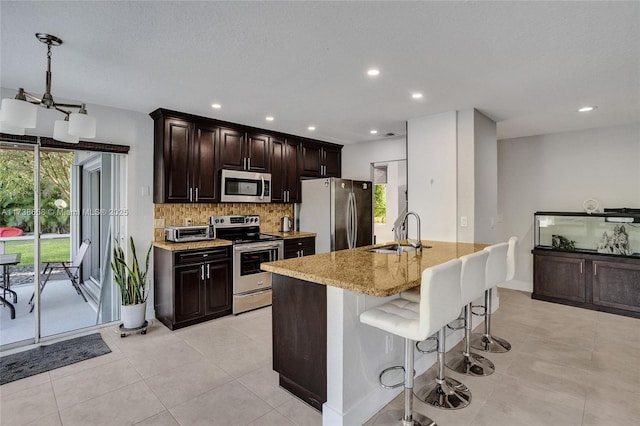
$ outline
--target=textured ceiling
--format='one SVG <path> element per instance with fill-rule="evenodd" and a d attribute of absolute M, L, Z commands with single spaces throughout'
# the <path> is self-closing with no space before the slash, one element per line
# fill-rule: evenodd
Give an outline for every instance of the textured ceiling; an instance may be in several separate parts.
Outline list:
<path fill-rule="evenodd" d="M 20 87 L 39 95 L 44 89 L 46 48 L 33 37 L 36 32 L 52 33 L 65 41 L 53 51 L 53 96 L 148 113 L 160 107 L 342 143 L 376 140 L 388 132 L 404 135 L 406 119 L 474 107 L 497 121 L 500 139 L 605 126 L 640 121 L 640 2 L 215 2 L 87 1 L 69 2 L 1 1 L 0 6 L 1 64 L 0 85 L 11 90 Z M 577 107 L 595 104 L 599 109 L 589 114 L 576 113 Z M 382 70 L 379 77 L 369 78 L 365 70 L 374 66 Z M 416 90 L 425 94 L 421 101 L 412 100 L 410 94 Z M 222 103 L 222 110 L 212 110 L 211 102 Z M 276 118 L 272 123 L 263 119 L 268 113 Z M 380 132 L 376 137 L 368 133 L 373 127 Z M 309 124 L 318 128 L 313 134 L 307 131 Z"/>

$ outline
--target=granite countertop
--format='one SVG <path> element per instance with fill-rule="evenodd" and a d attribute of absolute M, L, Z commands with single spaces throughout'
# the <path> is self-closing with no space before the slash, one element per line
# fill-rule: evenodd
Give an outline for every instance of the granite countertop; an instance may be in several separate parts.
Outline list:
<path fill-rule="evenodd" d="M 404 252 L 400 255 L 375 253 L 367 251 L 374 247 L 379 247 L 383 244 L 283 260 L 261 264 L 261 269 L 277 274 L 325 285 L 337 287 L 364 294 L 381 297 L 390 296 L 420 285 L 422 271 L 427 268 L 483 249 L 486 245 L 482 244 L 428 241 L 423 241 L 423 249 L 421 253 L 413 252 Z"/>
<path fill-rule="evenodd" d="M 202 249 L 220 247 L 227 246 L 231 246 L 232 242 L 228 240 L 220 239 L 213 239 L 215 240 L 199 241 L 178 243 L 166 241 L 154 241 L 152 246 L 171 251 L 189 250 L 198 249 Z"/>
<path fill-rule="evenodd" d="M 308 237 L 316 237 L 316 233 L 296 231 L 285 232 L 277 231 L 263 231 L 262 233 L 281 237 L 284 239 L 290 239 Z"/>
<path fill-rule="evenodd" d="M 231 241 L 223 239 L 191 242 L 177 243 L 166 241 L 154 241 L 152 246 L 172 251 L 212 248 L 223 246 L 228 246 L 233 245 Z M 295 231 L 290 232 L 270 231 L 265 231 L 264 234 L 273 235 L 281 237 L 284 239 L 289 239 L 307 237 L 315 237 L 316 233 Z"/>

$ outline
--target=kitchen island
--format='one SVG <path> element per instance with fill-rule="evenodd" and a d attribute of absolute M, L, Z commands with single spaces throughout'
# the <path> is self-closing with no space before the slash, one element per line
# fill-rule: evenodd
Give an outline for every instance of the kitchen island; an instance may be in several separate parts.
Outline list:
<path fill-rule="evenodd" d="M 401 292 L 420 285 L 422 270 L 483 249 L 485 245 L 479 244 L 423 241 L 423 252 L 404 252 L 400 255 L 369 252 L 371 246 L 261 264 L 262 269 L 273 273 L 273 367 L 280 375 L 280 385 L 323 412 L 323 425 L 345 425 L 362 424 L 400 393 L 403 389 L 387 390 L 378 385 L 378 375 L 385 368 L 392 365 L 402 365 L 403 355 L 402 339 L 358 322 L 360 313 L 385 302 Z M 435 354 L 416 356 L 415 368 L 418 375 L 435 363 Z M 448 347 L 460 341 L 463 335 L 461 330 L 451 334 Z"/>

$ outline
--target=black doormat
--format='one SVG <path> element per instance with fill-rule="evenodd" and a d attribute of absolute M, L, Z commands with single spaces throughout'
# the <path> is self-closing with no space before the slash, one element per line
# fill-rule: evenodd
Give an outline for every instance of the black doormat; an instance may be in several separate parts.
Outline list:
<path fill-rule="evenodd" d="M 90 335 L 76 338 L 1 357 L 0 362 L 0 385 L 55 369 L 112 352 L 98 333 Z"/>

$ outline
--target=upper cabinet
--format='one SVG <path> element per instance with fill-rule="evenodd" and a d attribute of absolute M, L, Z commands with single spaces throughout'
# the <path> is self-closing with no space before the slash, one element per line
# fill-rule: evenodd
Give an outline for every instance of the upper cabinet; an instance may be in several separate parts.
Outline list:
<path fill-rule="evenodd" d="M 220 160 L 219 167 L 225 169 L 261 172 L 269 172 L 269 153 L 270 137 L 265 134 L 261 134 L 253 132 L 247 132 L 240 128 L 220 128 Z"/>
<path fill-rule="evenodd" d="M 302 154 L 300 171 L 300 175 L 306 177 L 341 177 L 341 154 L 342 146 L 338 145 L 323 143 L 309 140 L 305 140 L 302 145 Z"/>
<path fill-rule="evenodd" d="M 150 114 L 154 121 L 154 203 L 211 203 L 219 201 L 220 170 L 224 169 L 259 172 L 272 174 L 272 203 L 295 203 L 301 201 L 300 177 L 341 177 L 341 152 L 342 146 L 309 139 L 302 139 L 293 136 L 163 109 L 158 109 Z"/>
<path fill-rule="evenodd" d="M 203 126 L 179 118 L 167 117 L 157 117 L 155 125 L 154 163 L 154 203 L 165 203 L 212 202 L 217 201 L 215 182 L 214 178 L 211 174 L 213 165 L 216 160 L 216 149 L 217 129 Z"/>
<path fill-rule="evenodd" d="M 301 191 L 299 167 L 300 161 L 301 144 L 299 140 L 295 138 L 283 138 L 275 137 L 271 139 L 271 151 L 270 158 L 271 162 L 272 190 L 272 202 L 293 203 L 299 202 L 301 198 Z"/>

